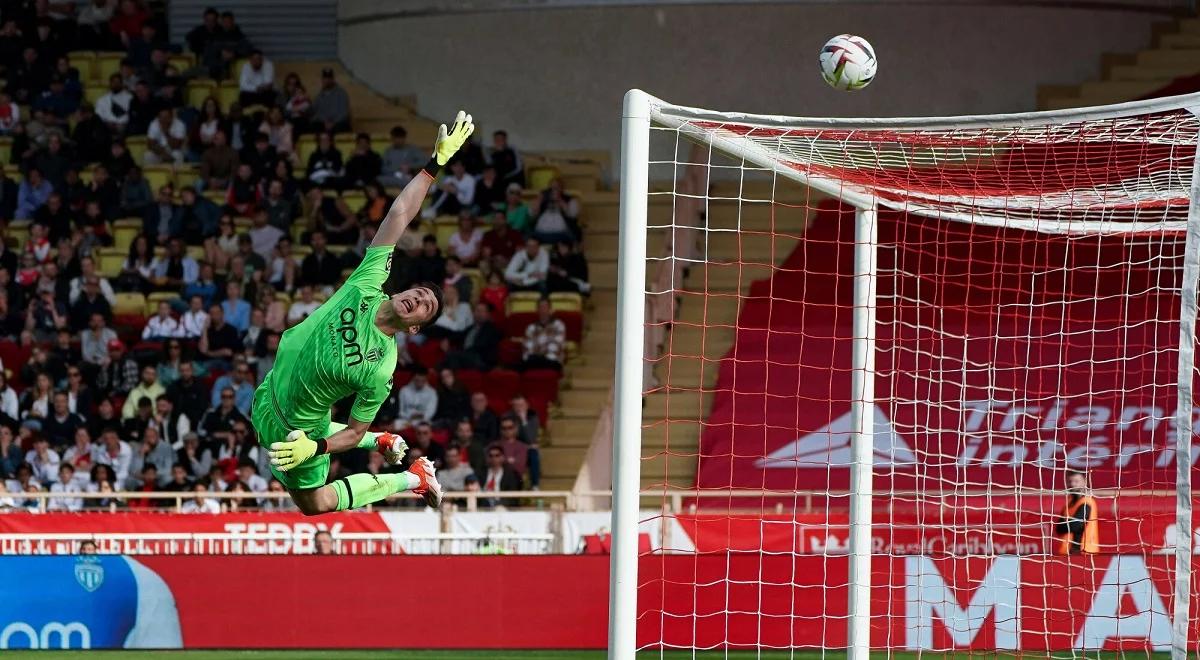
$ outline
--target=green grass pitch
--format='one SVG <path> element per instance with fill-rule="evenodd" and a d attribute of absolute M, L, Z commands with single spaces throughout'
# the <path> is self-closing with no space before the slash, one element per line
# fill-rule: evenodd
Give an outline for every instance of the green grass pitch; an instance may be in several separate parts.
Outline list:
<path fill-rule="evenodd" d="M 559 651 L 549 650 L 519 651 L 491 650 L 469 651 L 423 650 L 257 650 L 127 651 L 123 650 L 101 651 L 19 651 L 9 650 L 2 653 L 3 660 L 96 660 L 380 660 L 385 659 L 432 660 L 603 660 L 607 655 L 602 651 Z M 920 654 L 904 652 L 889 653 L 879 652 L 872 653 L 872 660 L 977 660 L 983 658 L 1008 658 L 1060 660 L 1105 660 L 1144 659 L 1165 660 L 1171 656 L 1165 653 L 1066 652 L 1045 654 L 984 651 L 970 653 L 926 652 Z M 638 658 L 668 660 L 831 660 L 845 658 L 844 650 L 801 650 L 793 652 L 777 651 L 718 651 L 696 652 L 688 651 L 640 652 Z"/>

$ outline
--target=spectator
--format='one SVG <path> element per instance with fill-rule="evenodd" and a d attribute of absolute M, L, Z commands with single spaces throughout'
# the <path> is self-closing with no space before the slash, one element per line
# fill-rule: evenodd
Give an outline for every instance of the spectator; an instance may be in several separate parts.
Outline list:
<path fill-rule="evenodd" d="M 47 485 L 53 482 L 57 476 L 61 459 L 58 453 L 50 447 L 48 438 L 44 435 L 40 434 L 34 436 L 31 449 L 25 455 L 25 463 L 29 465 L 32 470 L 32 478 L 42 485 Z"/>
<path fill-rule="evenodd" d="M 211 7 L 204 10 L 202 23 L 188 32 L 185 38 L 189 48 L 197 57 L 202 57 L 206 52 L 209 45 L 223 38 L 223 33 L 218 23 L 219 13 Z M 167 471 L 163 471 L 164 477 Z"/>
<path fill-rule="evenodd" d="M 486 371 L 495 367 L 498 361 L 499 344 L 503 338 L 503 333 L 491 320 L 491 306 L 485 302 L 478 302 L 474 307 L 474 322 L 464 335 L 460 350 L 449 352 L 443 364 L 453 369 L 471 369 Z"/>
<path fill-rule="evenodd" d="M 449 368 L 441 368 L 438 373 L 439 377 L 438 394 L 438 405 L 433 420 L 440 428 L 453 429 L 459 420 L 467 418 L 471 414 L 470 401 L 471 394 L 462 383 L 457 380 L 454 370 Z"/>
<path fill-rule="evenodd" d="M 123 178 L 120 196 L 120 208 L 123 216 L 143 216 L 146 210 L 154 201 L 148 182 L 144 177 L 141 168 L 134 164 L 122 141 L 114 141 L 111 149 L 113 156 L 107 167 L 114 177 L 121 179 L 123 173 L 128 173 Z"/>
<path fill-rule="evenodd" d="M 451 255 L 445 259 L 445 278 L 442 285 L 443 289 L 450 287 L 458 290 L 460 300 L 471 300 L 473 291 L 473 281 L 463 272 L 462 263 L 456 256 Z"/>
<path fill-rule="evenodd" d="M 72 304 L 83 294 L 86 287 L 84 283 L 94 279 L 101 296 L 111 305 L 116 302 L 115 293 L 109 280 L 101 275 L 96 270 L 95 259 L 89 256 L 85 256 L 79 259 L 80 274 L 69 281 L 69 299 Z"/>
<path fill-rule="evenodd" d="M 215 381 L 212 389 L 211 404 L 214 408 L 219 406 L 222 402 L 221 395 L 230 390 L 234 393 L 235 406 L 244 415 L 248 415 L 254 398 L 254 387 L 252 373 L 244 357 L 239 355 L 234 357 L 232 370 Z"/>
<path fill-rule="evenodd" d="M 267 491 L 268 487 L 266 480 L 256 473 L 257 468 L 254 462 L 248 458 L 242 458 L 238 463 L 237 469 L 239 480 L 246 485 L 251 492 L 261 493 Z"/>
<path fill-rule="evenodd" d="M 360 188 L 378 179 L 382 171 L 382 158 L 371 149 L 371 139 L 368 133 L 360 133 L 356 135 L 354 151 L 345 166 L 345 173 L 342 183 L 343 188 L 355 187 Z"/>
<path fill-rule="evenodd" d="M 165 389 L 158 379 L 157 367 L 151 365 L 147 365 L 141 368 L 141 376 L 137 385 L 129 392 L 122 409 L 122 420 L 127 420 L 133 417 L 135 413 L 135 406 L 140 406 L 142 399 L 146 399 L 151 404 L 159 396 L 165 394 Z"/>
<path fill-rule="evenodd" d="M 250 166 L 251 178 L 256 184 L 274 171 L 275 165 L 280 158 L 276 149 L 272 144 L 268 133 L 256 130 L 252 135 L 252 143 L 246 146 L 239 152 L 240 164 Z M 255 193 L 261 193 L 257 189 Z"/>
<path fill-rule="evenodd" d="M 97 369 L 107 364 L 109 358 L 108 349 L 110 342 L 118 340 L 118 334 L 107 326 L 105 318 L 101 313 L 95 313 L 89 319 L 88 328 L 80 333 L 81 355 L 84 362 L 92 365 Z"/>
<path fill-rule="evenodd" d="M 1067 499 L 1061 514 L 1055 521 L 1054 532 L 1060 539 L 1055 554 L 1062 555 L 1095 554 L 1100 553 L 1100 544 L 1098 536 L 1098 505 L 1088 488 L 1086 473 L 1071 470 L 1067 474 Z"/>
<path fill-rule="evenodd" d="M 398 413 L 394 425 L 396 430 L 401 430 L 422 421 L 432 420 L 437 410 L 438 402 L 438 396 L 436 391 L 428 385 L 426 372 L 422 370 L 415 370 L 410 381 L 399 390 L 398 401 Z"/>
<path fill-rule="evenodd" d="M 296 132 L 305 132 L 308 126 L 312 105 L 312 101 L 307 92 L 306 88 L 295 73 L 289 73 L 285 78 L 284 86 L 280 95 L 279 104 L 283 111 L 287 122 L 293 126 Z"/>
<path fill-rule="evenodd" d="M 69 324 L 69 317 L 68 310 L 64 302 L 55 298 L 55 292 L 51 289 L 43 289 L 28 307 L 26 322 L 26 331 L 31 332 L 34 339 L 40 342 L 46 342 L 56 335 L 58 330 L 67 328 Z"/>
<path fill-rule="evenodd" d="M 290 237 L 283 235 L 278 239 L 266 272 L 266 278 L 271 287 L 261 289 L 260 293 L 265 292 L 272 287 L 276 290 L 284 292 L 294 292 L 298 261 L 292 252 L 292 242 Z M 283 327 L 282 320 L 286 311 L 281 302 L 278 315 L 279 323 L 276 329 L 282 331 Z M 268 305 L 268 312 L 275 302 L 273 292 L 271 292 Z M 263 303 L 260 299 L 260 308 Z"/>
<path fill-rule="evenodd" d="M 51 493 L 79 493 L 83 490 L 75 478 L 75 467 L 70 463 L 59 463 L 57 479 L 50 486 Z M 83 510 L 83 498 L 58 498 L 50 499 L 47 503 L 47 510 L 77 512 Z"/>
<path fill-rule="evenodd" d="M 201 355 L 214 364 L 212 366 L 223 367 L 228 365 L 233 356 L 241 347 L 240 339 L 237 329 L 225 321 L 223 306 L 214 304 L 209 309 L 209 322 L 200 338 L 198 349 Z"/>
<path fill-rule="evenodd" d="M 135 472 L 140 472 L 140 477 L 136 478 L 131 476 L 126 487 L 127 490 L 147 493 L 158 492 L 160 488 L 159 481 L 168 477 L 171 471 L 160 471 L 155 464 L 148 463 L 141 466 L 140 470 L 131 470 Z M 169 501 L 164 499 L 152 499 L 148 497 L 141 497 L 128 500 L 128 506 L 132 509 L 148 509 L 164 507 L 169 505 Z"/>
<path fill-rule="evenodd" d="M 123 484 L 128 478 L 133 455 L 132 450 L 128 443 L 120 439 L 114 427 L 109 427 L 102 432 L 98 446 L 94 448 L 92 454 L 93 462 L 98 465 L 107 465 L 112 471 L 115 482 Z"/>
<path fill-rule="evenodd" d="M 3 424 L 0 428 L 0 485 L 6 479 L 15 475 L 16 470 L 24 461 L 24 453 L 21 449 L 20 442 L 16 439 L 10 426 Z"/>
<path fill-rule="evenodd" d="M 245 333 L 250 324 L 251 310 L 251 304 L 242 298 L 242 286 L 236 282 L 231 281 L 226 284 L 225 300 L 220 304 L 227 323 L 235 328 L 239 334 Z"/>
<path fill-rule="evenodd" d="M 383 186 L 402 187 L 410 181 L 416 172 L 420 170 L 429 159 L 429 154 L 414 146 L 407 144 L 407 132 L 402 126 L 394 126 L 391 131 L 391 145 L 383 152 L 381 164 L 382 172 L 378 180 Z"/>
<path fill-rule="evenodd" d="M 70 322 L 72 330 L 80 333 L 89 326 L 92 316 L 97 314 L 104 318 L 106 322 L 112 320 L 112 308 L 108 300 L 102 293 L 99 278 L 93 275 L 85 280 L 83 293 L 72 303 L 70 310 Z"/>
<path fill-rule="evenodd" d="M 484 231 L 476 226 L 474 216 L 467 212 L 462 212 L 459 217 L 458 224 L 459 230 L 451 235 L 448 242 L 449 251 L 467 266 L 474 266 L 478 263 L 484 235 Z"/>
<path fill-rule="evenodd" d="M 165 301 L 159 301 L 156 316 L 151 317 L 143 328 L 142 339 L 153 341 L 160 341 L 179 336 L 180 332 L 179 322 L 172 315 L 170 304 Z"/>
<path fill-rule="evenodd" d="M 198 339 L 203 333 L 209 322 L 208 315 L 205 311 L 205 303 L 202 294 L 191 294 L 189 298 L 189 308 L 180 318 L 180 336 L 189 339 Z"/>
<path fill-rule="evenodd" d="M 176 458 L 176 453 L 172 448 L 169 442 L 162 438 L 158 427 L 153 425 L 146 428 L 143 434 L 142 440 L 136 452 L 135 464 L 132 471 L 139 472 L 142 467 L 149 466 L 155 468 L 155 476 L 163 479 L 167 477 Z M 156 480 L 155 487 L 159 485 Z"/>
<path fill-rule="evenodd" d="M 252 226 L 248 233 L 251 239 L 253 250 L 265 261 L 270 261 L 273 257 L 274 251 L 280 240 L 286 236 L 285 232 L 276 226 L 269 224 L 269 216 L 266 210 L 260 208 L 253 216 Z"/>
<path fill-rule="evenodd" d="M 197 194 L 195 190 L 189 187 L 181 189 L 181 203 L 175 209 L 175 216 L 171 222 L 172 235 L 181 238 L 187 245 L 201 245 L 208 238 L 215 235 L 218 230 L 218 223 L 221 216 L 220 208 L 210 200 Z"/>
<path fill-rule="evenodd" d="M 428 234 L 422 239 L 421 252 L 411 265 L 411 274 L 416 282 L 443 282 L 446 276 L 445 261 L 439 250 L 436 238 L 433 234 Z"/>
<path fill-rule="evenodd" d="M 488 493 L 498 493 L 508 491 L 517 491 L 521 489 L 521 480 L 519 475 L 509 466 L 503 449 L 498 445 L 493 445 L 487 449 L 486 467 L 478 476 L 481 491 Z M 509 506 L 515 501 L 511 499 L 501 499 L 497 497 L 490 497 L 480 502 L 485 506 L 492 507 L 502 505 Z"/>
<path fill-rule="evenodd" d="M 86 185 L 83 193 L 85 198 L 83 203 L 96 202 L 99 206 L 103 216 L 107 219 L 116 218 L 121 202 L 121 191 L 117 183 L 111 177 L 107 167 L 101 163 L 94 167 L 92 175 L 92 181 Z M 105 149 L 106 153 L 111 151 L 111 144 L 106 143 Z"/>
<path fill-rule="evenodd" d="M 75 145 L 78 159 L 87 162 L 99 162 L 105 160 L 110 152 L 112 134 L 109 128 L 96 113 L 90 103 L 85 102 L 79 106 L 78 118 L 71 133 L 71 140 Z"/>
<path fill-rule="evenodd" d="M 500 211 L 493 213 L 492 228 L 484 234 L 481 244 L 480 254 L 481 268 L 488 268 L 503 271 L 508 265 L 513 255 L 524 245 L 525 241 L 522 235 L 509 227 L 506 214 Z"/>
<path fill-rule="evenodd" d="M 63 152 L 62 143 L 62 137 L 57 131 L 49 134 L 45 148 L 38 151 L 34 159 L 34 164 L 54 189 L 61 192 L 65 190 L 65 175 L 70 166 L 70 161 Z"/>
<path fill-rule="evenodd" d="M 200 168 L 200 178 L 206 190 L 221 190 L 227 188 L 240 164 L 238 152 L 229 145 L 227 135 L 224 130 L 217 130 L 213 136 L 211 145 L 202 154 Z"/>
<path fill-rule="evenodd" d="M 314 187 L 307 194 L 309 203 L 307 221 L 311 227 L 324 233 L 325 237 L 329 242 L 340 245 L 351 244 L 359 238 L 359 224 L 354 214 L 340 197 L 325 197 L 320 188 Z"/>
<path fill-rule="evenodd" d="M 64 451 L 60 462 L 71 464 L 76 470 L 76 478 L 86 484 L 89 476 L 87 473 L 93 465 L 93 446 L 91 442 L 91 437 L 86 426 L 76 430 L 73 439 L 73 444 Z M 4 433 L 6 429 L 0 428 L 0 449 L 3 448 Z M 3 470 L 0 466 L 0 477 L 3 477 Z M 11 438 L 11 429 L 7 435 Z"/>
<path fill-rule="evenodd" d="M 66 82 L 60 75 L 54 74 L 49 78 L 49 86 L 31 106 L 35 109 L 44 112 L 47 122 L 55 126 L 62 127 L 67 126 L 67 119 L 76 112 L 79 106 L 79 98 L 70 94 L 66 90 Z"/>
<path fill-rule="evenodd" d="M 149 125 L 147 132 L 147 151 L 145 155 L 145 161 L 146 165 L 168 163 L 181 164 L 184 160 L 184 149 L 186 144 L 187 132 L 185 125 L 175 115 L 173 110 L 167 106 L 158 110 L 156 120 Z"/>
<path fill-rule="evenodd" d="M 495 168 L 489 164 L 484 169 L 482 174 L 476 183 L 474 203 L 475 208 L 480 215 L 489 215 L 498 211 L 502 212 L 506 209 L 507 187 L 504 182 L 497 177 Z"/>
<path fill-rule="evenodd" d="M 246 147 L 250 145 L 256 132 L 251 118 L 244 115 L 241 104 L 234 102 L 229 108 L 225 123 L 226 131 L 229 145 L 240 153 Z"/>
<path fill-rule="evenodd" d="M 474 321 L 470 304 L 460 299 L 458 288 L 450 287 L 443 290 L 444 299 L 439 310 L 439 316 L 432 325 L 425 328 L 424 332 L 428 337 L 436 339 L 448 339 L 454 343 L 459 343 Z"/>
<path fill-rule="evenodd" d="M 239 101 L 243 107 L 254 105 L 273 106 L 276 95 L 274 87 L 274 67 L 272 62 L 265 58 L 261 50 L 255 49 L 250 54 L 248 62 L 242 66 L 239 78 Z"/>
<path fill-rule="evenodd" d="M 249 41 L 237 24 L 233 12 L 227 10 L 222 13 L 220 18 L 221 30 L 221 37 L 220 41 L 232 45 L 237 56 L 245 56 L 248 52 L 252 50 Z"/>
<path fill-rule="evenodd" d="M 219 404 L 211 408 L 200 418 L 200 422 L 197 427 L 201 435 L 211 442 L 219 442 L 232 432 L 234 423 L 239 422 L 248 423 L 247 419 L 235 404 L 235 394 L 232 388 L 226 388 L 219 393 Z"/>
<path fill-rule="evenodd" d="M 107 428 L 119 429 L 121 425 L 119 415 L 112 400 L 108 398 L 103 398 L 96 407 L 96 413 L 88 417 L 88 432 L 91 437 L 99 439 Z"/>
<path fill-rule="evenodd" d="M 17 219 L 31 219 L 39 208 L 45 204 L 53 191 L 51 183 L 43 178 L 42 172 L 36 167 L 29 167 L 25 177 L 18 188 L 17 203 L 14 214 Z"/>
<path fill-rule="evenodd" d="M 196 368 L 191 361 L 184 360 L 178 364 L 179 378 L 168 387 L 167 395 L 176 410 L 194 424 L 195 428 L 199 428 L 209 404 L 209 395 L 208 391 L 196 376 Z"/>
<path fill-rule="evenodd" d="M 108 361 L 99 372 L 96 383 L 100 390 L 112 395 L 125 396 L 136 386 L 139 378 L 139 372 L 137 362 L 126 355 L 124 343 L 118 339 L 114 339 L 108 342 Z"/>
<path fill-rule="evenodd" d="M 119 39 L 122 45 L 128 48 L 132 40 L 140 35 L 143 24 L 150 18 L 149 13 L 143 9 L 136 0 L 121 0 L 116 14 L 110 19 L 109 26 L 110 31 Z"/>
<path fill-rule="evenodd" d="M 77 34 L 82 48 L 90 50 L 102 50 L 108 47 L 110 43 L 110 33 L 108 29 L 108 24 L 113 15 L 116 4 L 115 0 L 92 0 L 83 2 L 76 16 Z"/>
<path fill-rule="evenodd" d="M 24 329 L 25 319 L 24 315 L 11 307 L 9 303 L 10 297 L 6 290 L 0 286 L 0 337 L 7 338 L 11 340 L 21 335 Z M 6 270 L 0 269 L 0 279 L 11 279 Z"/>
<path fill-rule="evenodd" d="M 121 432 L 122 438 L 136 445 L 142 441 L 144 433 L 153 423 L 153 415 L 154 409 L 153 400 L 144 396 L 131 395 L 126 401 L 126 405 L 131 401 L 136 401 L 135 411 L 131 417 L 123 419 Z"/>
<path fill-rule="evenodd" d="M 182 504 L 180 512 L 186 514 L 220 514 L 221 508 L 217 501 L 212 498 L 207 496 L 208 490 L 207 486 L 200 482 L 196 482 L 190 487 L 196 495 Z"/>
<path fill-rule="evenodd" d="M 506 184 L 516 184 L 523 187 L 525 183 L 524 176 L 524 165 L 518 152 L 509 145 L 507 132 L 503 130 L 498 130 L 493 133 L 493 145 L 488 154 L 488 161 L 495 170 L 499 178 Z"/>
<path fill-rule="evenodd" d="M 174 187 L 168 183 L 160 187 L 154 204 L 147 207 L 143 220 L 143 233 L 157 245 L 165 245 L 172 235 L 173 223 L 177 215 L 174 200 Z"/>
<path fill-rule="evenodd" d="M 171 473 L 171 478 L 162 486 L 161 490 L 165 492 L 183 493 L 192 491 L 192 481 L 189 477 L 186 464 L 182 462 L 177 462 L 172 466 Z"/>
<path fill-rule="evenodd" d="M 9 66 L 6 91 L 20 104 L 27 104 L 32 102 L 42 90 L 42 86 L 49 75 L 48 67 L 45 61 L 40 57 L 36 48 L 28 45 L 22 52 L 21 61 L 14 66 Z"/>
<path fill-rule="evenodd" d="M 305 256 L 301 264 L 299 281 L 302 285 L 309 285 L 325 291 L 331 291 L 333 287 L 337 285 L 340 279 L 342 267 L 337 257 L 328 252 L 326 237 L 324 231 L 313 231 L 310 235 L 311 254 Z"/>
<path fill-rule="evenodd" d="M 75 434 L 76 430 L 85 426 L 83 418 L 69 409 L 69 402 L 67 394 L 62 391 L 54 392 L 52 407 L 48 414 L 42 421 L 42 432 L 47 439 L 56 446 L 64 446 L 72 440 Z"/>
<path fill-rule="evenodd" d="M 4 415 L 0 419 L 0 425 L 6 425 L 13 424 L 19 417 L 18 399 L 16 391 L 9 385 L 7 376 L 3 370 L 0 370 L 0 414 Z M 0 455 L 0 461 L 4 458 Z"/>
<path fill-rule="evenodd" d="M 302 321 L 319 308 L 321 303 L 314 298 L 313 286 L 309 285 L 304 285 L 299 288 L 298 296 L 292 303 L 288 311 L 287 320 L 289 325 L 294 325 Z"/>
<path fill-rule="evenodd" d="M 439 470 L 444 464 L 445 450 L 441 445 L 433 441 L 433 429 L 429 422 L 421 421 L 414 424 L 414 431 L 408 453 L 405 457 L 405 462 L 409 465 L 419 457 L 429 458 Z"/>
<path fill-rule="evenodd" d="M 273 151 L 277 158 L 281 157 L 289 161 L 295 161 L 293 134 L 293 127 L 285 118 L 282 110 L 277 107 L 271 107 L 267 112 L 266 117 L 259 127 L 259 135 L 267 136 L 269 146 Z"/>
<path fill-rule="evenodd" d="M 152 283 L 161 290 L 178 291 L 197 279 L 199 267 L 195 260 L 187 254 L 182 239 L 173 236 L 167 243 L 167 251 L 165 257 L 156 257 L 152 263 L 153 273 Z"/>
<path fill-rule="evenodd" d="M 495 413 L 490 410 L 487 395 L 482 392 L 474 392 L 471 397 L 471 413 L 470 420 L 475 434 L 484 444 L 494 442 L 499 437 L 499 421 Z"/>
<path fill-rule="evenodd" d="M 14 219 L 18 195 L 18 186 L 7 174 L 0 166 L 0 221 L 6 221 Z M 5 259 L 9 253 L 7 247 L 0 255 L 5 255 Z M 6 267 L 11 273 L 16 267 L 9 269 Z"/>
<path fill-rule="evenodd" d="M 245 216 L 253 214 L 259 202 L 259 193 L 258 182 L 254 175 L 252 166 L 245 162 L 241 162 L 227 191 L 226 203 L 236 214 Z"/>
<path fill-rule="evenodd" d="M 68 406 L 70 411 L 78 414 L 85 419 L 92 414 L 93 400 L 92 388 L 83 380 L 83 372 L 79 366 L 79 361 L 68 362 L 67 371 L 67 387 L 66 392 L 68 399 Z"/>
<path fill-rule="evenodd" d="M 0 135 L 10 135 L 21 120 L 20 107 L 15 103 L 7 92 L 0 91 Z"/>
<path fill-rule="evenodd" d="M 318 186 L 325 186 L 336 187 L 339 183 L 343 168 L 343 158 L 341 152 L 334 146 L 332 134 L 327 132 L 318 133 L 318 140 L 317 149 L 313 151 L 308 160 L 307 167 L 307 179 Z"/>
<path fill-rule="evenodd" d="M 285 232 L 289 230 L 297 214 L 297 207 L 294 199 L 286 196 L 284 182 L 276 179 L 270 181 L 267 185 L 267 194 L 262 203 L 262 210 L 266 212 L 269 224 Z"/>
<path fill-rule="evenodd" d="M 253 251 L 253 244 L 248 234 L 240 234 L 238 240 L 238 253 L 230 260 L 228 273 L 226 279 L 236 281 L 248 286 L 252 289 L 254 284 L 252 273 L 265 271 L 266 264 L 264 259 Z M 249 299 L 253 298 L 252 292 L 247 291 L 245 296 Z"/>
<path fill-rule="evenodd" d="M 346 132 L 350 130 L 350 112 L 349 97 L 346 91 L 336 82 L 333 70 L 326 67 L 322 72 L 322 89 L 317 95 L 313 103 L 313 117 L 318 129 L 328 133 Z"/>
<path fill-rule="evenodd" d="M 152 123 L 158 120 L 163 105 L 158 99 L 154 98 L 147 82 L 143 81 L 137 81 L 133 88 L 133 97 L 130 102 L 129 109 L 129 121 L 126 126 L 125 135 L 147 135 Z M 164 134 L 163 140 L 166 141 L 168 137 L 175 139 L 175 124 L 173 114 L 164 130 L 160 127 L 159 131 Z M 161 162 L 170 162 L 170 157 Z M 147 161 L 147 164 L 159 161 Z"/>
<path fill-rule="evenodd" d="M 328 556 L 336 554 L 332 534 L 326 530 L 320 530 L 314 533 L 313 540 L 313 553 L 316 555 Z"/>
<path fill-rule="evenodd" d="M 48 198 L 46 204 L 35 213 L 34 222 L 46 228 L 47 245 L 56 245 L 66 236 L 70 235 L 72 228 L 72 219 L 69 209 L 65 207 L 61 193 L 53 192 Z"/>
<path fill-rule="evenodd" d="M 149 289 L 150 279 L 154 274 L 155 258 L 148 237 L 143 233 L 135 237 L 130 246 L 129 253 L 123 264 L 121 273 L 118 278 L 117 288 L 124 291 L 144 291 Z"/>
<path fill-rule="evenodd" d="M 208 474 L 213 463 L 212 452 L 206 447 L 201 446 L 199 435 L 193 433 L 189 433 L 184 436 L 183 445 L 177 452 L 176 457 L 177 464 L 182 464 L 190 477 L 198 479 Z"/>
<path fill-rule="evenodd" d="M 526 234 L 532 231 L 534 224 L 534 219 L 531 209 L 523 201 L 523 191 L 520 185 L 513 183 L 508 185 L 506 193 L 506 214 L 507 225 L 513 230 L 522 234 Z"/>
<path fill-rule="evenodd" d="M 539 239 L 535 237 L 531 237 L 526 240 L 524 249 L 515 253 L 505 271 L 505 279 L 512 290 L 528 290 L 541 291 L 545 287 L 549 269 L 549 258 L 547 253 L 541 246 Z"/>
<path fill-rule="evenodd" d="M 532 233 L 544 243 L 552 243 L 560 241 L 576 241 L 580 233 L 577 220 L 579 213 L 579 201 L 565 193 L 561 179 L 556 178 L 552 180 L 547 190 L 544 190 L 531 214 L 536 218 Z"/>
<path fill-rule="evenodd" d="M 553 369 L 561 372 L 565 342 L 565 326 L 562 321 L 554 317 L 549 299 L 543 298 L 537 304 L 537 319 L 528 325 L 525 332 L 523 362 L 522 369 Z"/>
<path fill-rule="evenodd" d="M 459 452 L 462 462 L 468 464 L 473 473 L 472 477 L 485 468 L 486 458 L 486 446 L 475 433 L 469 420 L 465 418 L 459 420 L 454 427 L 454 432 L 447 449 L 447 456 L 455 451 Z"/>
<path fill-rule="evenodd" d="M 422 211 L 424 217 L 431 219 L 439 215 L 458 215 L 462 210 L 470 208 L 474 201 L 475 179 L 466 170 L 464 163 L 461 159 L 451 160 L 450 167 L 450 172 L 444 176 L 438 184 L 438 190 L 429 207 Z"/>

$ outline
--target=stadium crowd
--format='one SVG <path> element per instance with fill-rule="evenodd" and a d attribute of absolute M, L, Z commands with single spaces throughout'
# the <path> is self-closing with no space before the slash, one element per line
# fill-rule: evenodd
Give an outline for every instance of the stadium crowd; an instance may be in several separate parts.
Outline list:
<path fill-rule="evenodd" d="M 38 1 L 4 3 L 0 10 L 0 61 L 6 83 L 0 95 L 0 150 L 7 154 L 0 182 L 0 509 L 37 507 L 24 493 L 46 489 L 64 492 L 278 490 L 248 418 L 255 385 L 271 367 L 282 332 L 311 314 L 356 265 L 398 191 L 428 159 L 428 149 L 409 144 L 403 126 L 385 136 L 353 135 L 350 97 L 327 68 L 314 96 L 295 73 L 279 79 L 274 64 L 243 34 L 231 12 L 208 9 L 182 45 L 167 43 L 165 21 L 136 0 Z M 443 283 L 446 298 L 441 317 L 421 334 L 400 339 L 401 370 L 374 427 L 403 432 L 410 444 L 409 461 L 424 454 L 437 462 L 445 489 L 500 491 L 539 487 L 538 445 L 566 358 L 582 331 L 582 302 L 589 292 L 587 261 L 581 251 L 580 206 L 556 178 L 544 190 L 526 193 L 523 159 L 502 130 L 494 132 L 489 149 L 470 142 L 431 189 L 427 207 L 396 249 L 386 294 L 423 281 Z M 133 498 L 52 499 L 48 508 L 114 507 L 149 508 L 174 502 Z M 390 469 L 377 453 L 354 451 L 335 457 L 330 479 L 352 471 Z M 189 498 L 187 510 L 213 510 L 215 501 Z M 346 400 L 335 408 L 335 420 L 350 410 Z M 293 506 L 285 500 L 263 500 L 262 506 Z M 220 92 L 236 84 L 236 97 Z"/>

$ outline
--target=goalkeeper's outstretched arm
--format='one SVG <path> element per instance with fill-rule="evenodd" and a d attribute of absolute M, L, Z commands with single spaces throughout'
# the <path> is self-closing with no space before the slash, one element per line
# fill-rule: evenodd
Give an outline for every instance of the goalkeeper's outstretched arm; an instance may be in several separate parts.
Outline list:
<path fill-rule="evenodd" d="M 431 160 L 405 187 L 396 198 L 380 226 L 372 243 L 372 247 L 396 245 L 410 222 L 420 210 L 422 203 L 439 171 L 460 148 L 474 131 L 474 126 L 471 115 L 459 111 L 451 128 L 448 130 L 445 124 L 441 125 Z"/>

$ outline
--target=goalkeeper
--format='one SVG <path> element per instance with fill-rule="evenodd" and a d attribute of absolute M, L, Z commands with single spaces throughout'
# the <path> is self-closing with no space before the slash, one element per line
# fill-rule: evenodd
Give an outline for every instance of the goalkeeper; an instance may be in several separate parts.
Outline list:
<path fill-rule="evenodd" d="M 309 317 L 283 334 L 274 366 L 255 391 L 252 418 L 261 445 L 269 449 L 273 474 L 283 483 L 302 512 L 311 515 L 365 506 L 399 492 L 412 491 L 433 508 L 439 505 L 442 493 L 432 462 L 423 457 L 414 462 L 407 472 L 377 475 L 360 472 L 327 484 L 330 455 L 357 447 L 380 451 L 391 465 L 401 462 L 408 447 L 398 435 L 372 432 L 367 431 L 391 388 L 397 357 L 397 333 L 415 333 L 438 318 L 442 304 L 441 289 L 435 284 L 422 284 L 388 297 L 381 290 L 390 270 L 393 250 L 411 219 L 416 215 L 437 173 L 460 148 L 474 130 L 471 116 L 459 111 L 450 131 L 442 124 L 431 160 L 396 198 L 360 264 L 339 290 Z M 347 424 L 333 423 L 329 414 L 333 403 L 351 394 L 357 395 Z"/>

